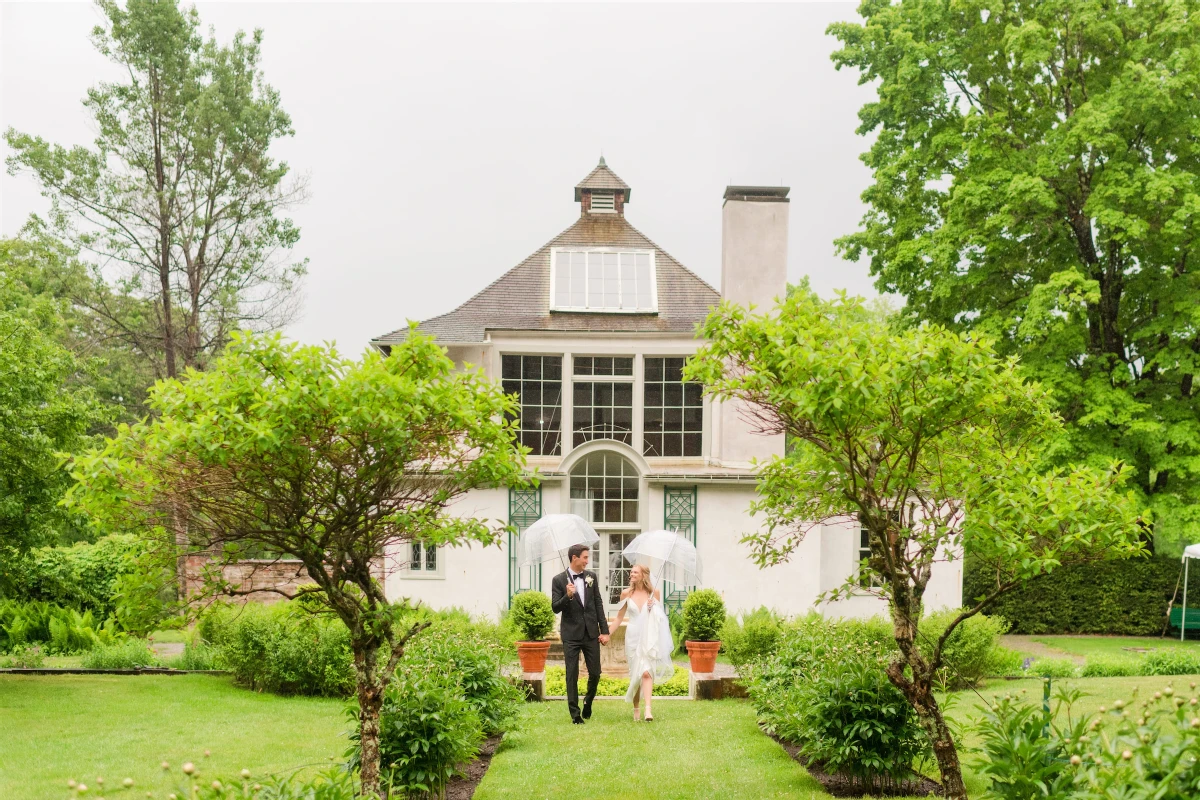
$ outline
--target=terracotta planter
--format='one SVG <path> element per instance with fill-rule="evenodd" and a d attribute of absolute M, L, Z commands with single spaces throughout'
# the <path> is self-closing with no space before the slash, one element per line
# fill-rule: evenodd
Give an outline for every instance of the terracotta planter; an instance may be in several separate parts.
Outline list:
<path fill-rule="evenodd" d="M 549 641 L 537 641 L 533 642 L 517 642 L 518 655 L 523 673 L 541 673 L 545 671 L 545 665 L 550 645 Z"/>
<path fill-rule="evenodd" d="M 715 671 L 716 658 L 721 643 L 717 641 L 709 642 L 685 641 L 686 646 L 689 656 L 690 668 L 693 673 L 711 673 Z"/>

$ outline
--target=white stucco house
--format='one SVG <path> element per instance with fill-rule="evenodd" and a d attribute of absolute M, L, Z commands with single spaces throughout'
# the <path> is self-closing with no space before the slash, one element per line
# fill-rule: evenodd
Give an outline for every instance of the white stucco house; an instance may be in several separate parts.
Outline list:
<path fill-rule="evenodd" d="M 666 526 L 692 538 L 703 561 L 705 585 L 721 592 L 731 612 L 766 606 L 791 615 L 815 609 L 833 616 L 867 616 L 884 611 L 882 602 L 868 593 L 831 604 L 818 604 L 817 597 L 855 575 L 863 554 L 857 521 L 815 527 L 788 563 L 763 570 L 753 564 L 739 538 L 762 524 L 746 510 L 757 493 L 752 460 L 783 453 L 783 437 L 753 435 L 731 405 L 712 402 L 680 375 L 684 360 L 703 343 L 695 337 L 696 327 L 720 299 L 767 308 L 786 292 L 789 200 L 786 187 L 728 186 L 723 197 L 721 291 L 700 279 L 627 221 L 632 189 L 601 161 L 574 189 L 580 219 L 454 310 L 420 323 L 419 330 L 435 337 L 458 365 L 474 364 L 520 397 L 520 436 L 543 480 L 535 490 L 488 489 L 469 493 L 455 511 L 527 526 L 546 513 L 575 513 L 589 520 L 602 538 L 591 559 L 606 603 L 614 605 L 629 576 L 618 551 L 639 532 Z M 530 588 L 548 591 L 555 566 L 518 570 L 512 537 L 501 546 L 447 548 L 391 554 L 386 587 L 390 597 L 408 597 L 438 608 L 457 606 L 476 614 L 498 615 L 515 592 Z M 928 610 L 961 605 L 961 561 L 937 564 L 926 598 Z M 407 335 L 407 326 L 372 340 L 384 352 Z M 667 587 L 677 603 L 688 587 Z"/>

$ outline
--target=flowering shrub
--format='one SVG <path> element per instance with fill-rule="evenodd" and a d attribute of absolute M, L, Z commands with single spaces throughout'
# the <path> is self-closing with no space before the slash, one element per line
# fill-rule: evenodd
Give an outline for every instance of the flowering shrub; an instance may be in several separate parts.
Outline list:
<path fill-rule="evenodd" d="M 379 744 L 384 781 L 400 796 L 425 795 L 440 797 L 447 782 L 459 772 L 460 766 L 476 757 L 483 737 L 482 727 L 478 711 L 465 697 L 460 683 L 453 675 L 420 667 L 402 666 L 388 686 L 380 716 Z M 352 743 L 347 752 L 350 768 L 355 771 L 360 765 L 359 734 L 357 730 L 349 735 Z M 359 710 L 352 707 L 347 714 L 357 723 Z"/>
<path fill-rule="evenodd" d="M 409 645 L 400 667 L 449 675 L 455 677 L 463 697 L 477 710 L 483 735 L 489 736 L 506 732 L 514 727 L 525 700 L 523 692 L 503 676 L 500 668 L 511 656 L 511 649 L 474 634 L 470 630 L 449 626 L 436 625 L 427 630 Z"/>
<path fill-rule="evenodd" d="M 910 704 L 883 672 L 894 648 L 888 625 L 881 620 L 859 621 L 829 621 L 812 614 L 784 631 L 773 655 L 749 665 L 747 687 L 762 728 L 784 740 L 799 745 L 802 754 L 828 772 L 845 774 L 863 789 L 890 787 L 911 777 L 914 760 L 930 755 L 929 742 Z"/>
<path fill-rule="evenodd" d="M 988 800 L 1087 800 L 1094 798 L 1154 798 L 1158 800 L 1190 800 L 1200 795 L 1200 704 L 1193 681 L 1186 696 L 1169 685 L 1139 703 L 1136 696 L 1101 707 L 1098 715 L 1076 715 L 1071 708 L 1081 695 L 1075 690 L 1059 691 L 1051 711 L 1009 695 L 995 699 L 978 725 L 982 742 L 978 770 L 992 781 L 984 797 Z"/>

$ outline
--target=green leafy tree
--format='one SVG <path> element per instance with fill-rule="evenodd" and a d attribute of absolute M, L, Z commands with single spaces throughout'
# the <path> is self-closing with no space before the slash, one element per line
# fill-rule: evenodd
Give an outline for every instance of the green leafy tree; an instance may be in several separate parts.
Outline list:
<path fill-rule="evenodd" d="M 86 442 L 88 429 L 103 419 L 104 411 L 89 388 L 70 385 L 70 379 L 80 367 L 72 355 L 57 345 L 28 320 L 13 313 L 0 311 L 0 590 L 12 583 L 19 560 L 32 548 L 52 540 L 60 526 L 71 524 L 59 503 L 71 480 L 59 453 L 77 449 Z"/>
<path fill-rule="evenodd" d="M 476 370 L 457 371 L 442 349 L 414 331 L 386 357 L 371 351 L 357 361 L 345 359 L 329 348 L 296 346 L 271 335 L 238 334 L 208 372 L 188 371 L 185 380 L 163 380 L 152 389 L 150 403 L 157 417 L 122 430 L 101 449 L 75 458 L 73 499 L 109 525 L 131 524 L 152 532 L 147 541 L 172 547 L 175 537 L 162 535 L 183 523 L 191 552 L 210 557 L 195 599 L 218 593 L 247 594 L 255 589 L 253 576 L 235 586 L 221 568 L 251 552 L 286 554 L 299 561 L 312 584 L 293 592 L 273 590 L 321 606 L 347 624 L 355 664 L 363 792 L 380 794 L 379 714 L 387 687 L 410 639 L 429 624 L 405 619 L 406 601 L 389 602 L 382 583 L 388 572 L 406 559 L 407 543 L 420 541 L 425 547 L 497 542 L 504 527 L 450 510 L 455 500 L 476 486 L 521 485 L 524 456 L 504 415 L 514 413 L 513 400 Z"/>
<path fill-rule="evenodd" d="M 810 292 L 797 291 L 767 316 L 722 303 L 700 331 L 708 342 L 685 368 L 689 380 L 703 381 L 710 396 L 735 403 L 761 433 L 784 433 L 794 442 L 788 453 L 760 466 L 760 499 L 751 508 L 766 518 L 760 531 L 743 537 L 760 567 L 785 562 L 814 525 L 856 519 L 868 532 L 871 555 L 831 600 L 852 592 L 871 592 L 887 599 L 898 654 L 887 668 L 888 677 L 912 705 L 931 741 L 947 797 L 966 798 L 957 750 L 934 691 L 946 658 L 947 642 L 963 621 L 983 611 L 995 598 L 1066 563 L 1134 556 L 1141 552 L 1138 505 L 1132 493 L 1118 491 L 1127 471 L 1085 467 L 1044 471 L 1042 458 L 1063 433 L 1044 389 L 1021 378 L 1014 362 L 997 358 L 990 344 L 929 325 L 897 331 L 855 298 L 824 302 Z M 924 641 L 920 631 L 925 595 L 936 563 L 957 558 L 966 549 L 995 575 L 992 587 L 949 620 L 939 620 L 937 640 Z"/>
<path fill-rule="evenodd" d="M 837 23 L 829 29 L 844 45 L 832 57 L 838 67 L 856 68 L 879 97 L 861 108 L 859 134 L 876 136 L 863 160 L 873 172 L 862 229 L 837 243 L 852 260 L 867 256 L 879 290 L 904 295 L 907 321 L 925 320 L 994 339 L 999 354 L 1019 354 L 1024 368 L 1047 388 L 1070 433 L 1057 454 L 1061 463 L 1085 462 L 1098 467 L 1118 458 L 1132 469 L 1132 485 L 1154 510 L 1159 542 L 1195 541 L 1200 532 L 1200 304 L 1197 258 L 1200 200 L 1200 1 L 1168 0 L 1122 3 L 1105 0 L 968 0 L 957 2 L 866 0 L 859 8 L 863 23 Z"/>
<path fill-rule="evenodd" d="M 237 33 L 227 46 L 200 36 L 198 14 L 171 0 L 97 0 L 104 22 L 92 32 L 95 48 L 120 67 L 125 79 L 97 84 L 83 103 L 97 134 L 93 147 L 63 147 L 9 128 L 4 138 L 13 152 L 7 161 L 10 174 L 31 173 L 51 202 L 54 227 L 75 250 L 90 255 L 108 271 L 112 291 L 92 293 L 90 309 L 108 324 L 109 333 L 139 351 L 160 377 L 176 377 L 187 367 L 203 368 L 236 329 L 279 327 L 293 314 L 296 282 L 305 269 L 303 263 L 287 263 L 284 255 L 298 242 L 299 231 L 281 212 L 304 196 L 304 184 L 288 180 L 289 166 L 270 156 L 270 145 L 294 132 L 276 91 L 266 84 L 260 68 L 262 32 Z"/>
<path fill-rule="evenodd" d="M 0 239 L 0 312 L 9 312 L 26 319 L 51 339 L 74 355 L 80 367 L 68 379 L 68 385 L 88 385 L 112 413 L 104 421 L 102 432 L 112 433 L 114 422 L 134 422 L 146 413 L 145 400 L 147 390 L 154 380 L 153 368 L 142 355 L 118 337 L 113 337 L 103 319 L 91 310 L 103 295 L 111 293 L 106 285 L 76 258 L 70 248 L 51 234 L 37 217 L 32 217 L 16 237 Z M 132 298 L 124 298 L 128 306 L 136 303 Z M 142 312 L 152 311 L 143 301 Z"/>

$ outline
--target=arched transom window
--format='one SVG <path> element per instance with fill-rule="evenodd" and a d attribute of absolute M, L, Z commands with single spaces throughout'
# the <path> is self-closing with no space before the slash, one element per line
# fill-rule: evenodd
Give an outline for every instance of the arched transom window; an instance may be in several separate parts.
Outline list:
<path fill-rule="evenodd" d="M 597 451 L 584 457 L 572 470 L 570 478 L 570 511 L 593 523 L 636 523 L 638 519 L 638 501 L 640 477 L 636 469 L 627 459 L 612 451 Z"/>

